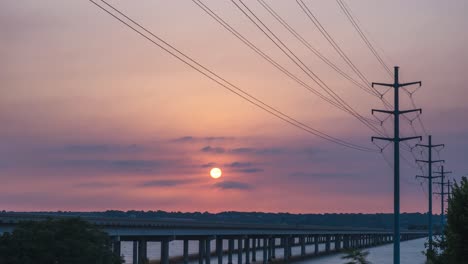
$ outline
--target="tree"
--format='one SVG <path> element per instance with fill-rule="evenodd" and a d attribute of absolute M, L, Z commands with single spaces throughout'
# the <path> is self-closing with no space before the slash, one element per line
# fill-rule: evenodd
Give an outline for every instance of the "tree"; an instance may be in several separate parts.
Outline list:
<path fill-rule="evenodd" d="M 428 263 L 441 264 L 455 264 L 466 263 L 468 259 L 468 179 L 464 176 L 459 185 L 455 183 L 452 190 L 452 197 L 449 199 L 447 211 L 447 224 L 444 230 L 444 236 L 439 238 L 434 245 L 434 249 L 431 253 L 429 250 L 425 253 L 428 258 Z"/>
<path fill-rule="evenodd" d="M 348 252 L 349 253 L 341 258 L 344 259 L 350 260 L 344 264 L 370 264 L 372 263 L 366 260 L 366 259 L 369 254 L 368 250 L 364 252 L 360 250 L 356 249 L 353 250 Z"/>
<path fill-rule="evenodd" d="M 115 255 L 111 250 L 111 241 L 108 235 L 87 222 L 74 217 L 73 219 L 63 219 L 57 220 L 49 219 L 45 221 L 33 221 L 23 222 L 18 225 L 12 233 L 4 233 L 0 238 L 0 263 L 5 264 L 110 264 L 119 264 L 123 263 L 121 256 Z"/>

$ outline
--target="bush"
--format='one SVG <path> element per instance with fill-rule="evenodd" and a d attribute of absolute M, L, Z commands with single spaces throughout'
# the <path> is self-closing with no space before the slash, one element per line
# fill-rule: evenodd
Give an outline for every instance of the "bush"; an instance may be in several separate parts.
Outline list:
<path fill-rule="evenodd" d="M 452 192 L 452 196 L 448 203 L 447 214 L 447 225 L 444 230 L 444 236 L 438 238 L 434 245 L 434 250 L 431 252 L 427 251 L 426 255 L 428 258 L 428 263 L 441 264 L 459 264 L 468 262 L 468 181 L 466 177 L 463 177 L 459 185 L 455 183 Z"/>
<path fill-rule="evenodd" d="M 349 260 L 344 264 L 371 264 L 371 262 L 367 261 L 367 257 L 369 254 L 368 250 L 363 252 L 363 251 L 356 249 L 355 249 L 348 252 L 347 255 L 346 255 L 341 258 L 344 259 Z"/>
<path fill-rule="evenodd" d="M 35 222 L 31 221 L 20 223 L 11 234 L 7 232 L 0 237 L 0 263 L 5 264 L 120 264 L 124 262 L 121 257 L 114 254 L 111 250 L 111 241 L 107 234 L 99 230 L 92 225 L 80 219 L 68 219 L 39 221 Z"/>

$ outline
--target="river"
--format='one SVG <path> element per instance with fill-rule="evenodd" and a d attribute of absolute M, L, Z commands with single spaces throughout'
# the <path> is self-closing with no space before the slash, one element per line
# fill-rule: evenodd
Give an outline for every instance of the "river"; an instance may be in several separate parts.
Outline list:
<path fill-rule="evenodd" d="M 425 256 L 421 253 L 424 249 L 424 245 L 426 238 L 419 239 L 401 242 L 401 264 L 424 264 Z M 393 255 L 393 245 L 390 244 L 380 246 L 367 249 L 369 252 L 368 260 L 375 264 L 389 264 L 393 263 L 392 259 Z M 341 258 L 344 254 L 335 254 L 331 255 L 307 260 L 296 261 L 295 264 L 341 264 L 346 262 Z M 152 260 L 160 259 L 160 246 L 159 242 L 148 242 L 148 257 Z M 181 256 L 183 247 L 181 241 L 171 241 L 169 248 L 169 257 Z M 124 256 L 126 263 L 132 263 L 132 242 L 122 242 L 122 253 Z M 198 252 L 198 241 L 189 241 L 189 254 L 194 254 Z M 280 258 L 283 256 L 283 249 L 277 247 L 276 252 L 276 256 Z M 293 255 L 300 255 L 300 247 L 293 247 L 292 251 Z M 311 253 L 314 249 L 314 245 L 306 245 L 306 253 Z M 262 261 L 262 252 L 258 251 L 256 255 L 258 261 Z M 233 263 L 237 263 L 237 254 L 233 254 Z M 324 244 L 321 244 L 319 250 L 323 252 L 325 248 Z M 211 263 L 217 263 L 217 259 L 213 256 Z M 210 248 L 215 249 L 214 241 L 213 240 Z M 225 241 L 222 248 L 227 248 L 227 241 Z M 223 263 L 227 263 L 227 256 L 224 256 Z M 190 261 L 190 264 L 195 264 L 199 261 Z M 236 249 L 237 247 L 237 243 L 235 243 Z M 332 243 L 332 250 L 334 243 Z"/>

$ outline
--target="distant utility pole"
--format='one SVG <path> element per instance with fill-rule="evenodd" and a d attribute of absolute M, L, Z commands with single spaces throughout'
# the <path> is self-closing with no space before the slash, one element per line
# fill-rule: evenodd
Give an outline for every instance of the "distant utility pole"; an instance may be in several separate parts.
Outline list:
<path fill-rule="evenodd" d="M 433 239 L 433 234 L 432 211 L 432 181 L 434 177 L 432 175 L 432 164 L 438 162 L 446 162 L 443 160 L 432 160 L 432 148 L 443 146 L 444 146 L 444 144 L 434 145 L 432 145 L 432 137 L 430 134 L 428 137 L 428 145 L 418 144 L 416 144 L 416 146 L 429 148 L 428 149 L 428 160 L 416 160 L 416 162 L 423 162 L 428 164 L 428 175 L 418 175 L 415 177 L 420 178 L 424 178 L 428 179 L 428 185 L 429 193 L 428 198 L 429 202 L 428 209 L 428 228 L 429 246 L 429 250 L 432 251 Z"/>
<path fill-rule="evenodd" d="M 444 215 L 444 195 L 446 194 L 444 186 L 447 185 L 447 182 L 445 182 L 445 175 L 448 174 L 453 173 L 450 171 L 446 171 L 444 170 L 444 166 L 441 166 L 441 171 L 439 172 L 434 172 L 440 174 L 441 180 L 441 182 L 436 182 L 436 184 L 440 184 L 441 186 L 441 192 L 439 193 L 434 193 L 436 194 L 440 194 L 441 196 L 441 236 L 443 239 L 444 224 L 445 226 Z"/>
<path fill-rule="evenodd" d="M 449 179 L 448 181 L 447 186 L 448 191 L 447 192 L 448 196 L 448 200 L 447 202 L 449 203 L 451 199 L 452 193 L 452 189 L 451 191 L 452 187 L 452 183 Z"/>
<path fill-rule="evenodd" d="M 396 264 L 400 264 L 400 157 L 399 148 L 400 142 L 413 139 L 423 139 L 419 136 L 403 138 L 400 138 L 399 127 L 400 115 L 412 112 L 417 112 L 422 113 L 421 109 L 404 110 L 400 112 L 399 105 L 399 88 L 411 85 L 419 84 L 421 86 L 422 82 L 415 82 L 399 84 L 399 67 L 395 66 L 394 69 L 394 84 L 380 83 L 372 83 L 372 88 L 375 85 L 393 87 L 394 89 L 394 111 L 386 110 L 372 110 L 372 114 L 375 112 L 379 112 L 394 115 L 394 138 L 378 137 L 372 137 L 372 142 L 375 139 L 395 142 L 394 143 L 394 229 L 393 242 L 394 246 L 393 263 Z"/>

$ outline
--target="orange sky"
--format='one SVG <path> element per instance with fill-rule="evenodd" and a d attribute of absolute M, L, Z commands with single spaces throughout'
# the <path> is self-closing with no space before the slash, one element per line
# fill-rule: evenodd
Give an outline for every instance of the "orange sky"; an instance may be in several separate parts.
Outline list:
<path fill-rule="evenodd" d="M 220 211 L 224 210 L 290 212 L 392 212 L 392 171 L 379 154 L 363 153 L 337 146 L 295 128 L 253 106 L 191 69 L 128 29 L 87 1 L 29 0 L 21 1 L 7 0 L 0 3 L 1 54 L 0 139 L 0 210 L 80 210 L 133 209 L 181 211 Z M 423 81 L 423 86 L 414 96 L 418 107 L 423 108 L 423 121 L 436 142 L 448 144 L 442 155 L 457 178 L 467 173 L 466 164 L 468 126 L 465 121 L 468 76 L 464 72 L 468 67 L 466 1 L 346 1 L 388 65 L 400 65 L 402 81 Z M 223 77 L 267 103 L 325 133 L 373 149 L 369 138 L 375 134 L 352 116 L 335 108 L 287 77 L 256 54 L 209 17 L 191 1 L 108 1 L 161 37 Z M 370 108 L 383 108 L 380 101 L 352 85 L 327 66 L 297 41 L 254 0 L 243 1 L 325 82 L 363 116 L 370 117 Z M 344 51 L 370 81 L 387 82 L 389 78 L 346 19 L 335 1 L 310 1 L 306 2 Z M 247 38 L 286 68 L 318 89 L 304 74 L 229 1 L 203 1 Z M 357 78 L 310 22 L 295 1 L 267 0 L 269 4 L 317 49 L 350 76 Z M 426 199 L 423 188 L 413 176 L 422 172 L 402 162 L 402 211 L 426 211 Z M 214 165 L 223 169 L 223 177 L 215 181 L 209 177 L 209 169 Z M 410 136 L 413 132 L 408 122 L 402 120 L 402 134 Z M 412 108 L 407 95 L 402 93 L 402 108 Z M 391 160 L 391 148 L 387 148 L 383 154 Z M 416 131 L 421 134 L 422 128 L 416 123 Z M 406 157 L 412 163 L 413 157 L 406 152 Z M 387 120 L 386 129 L 392 130 Z"/>

